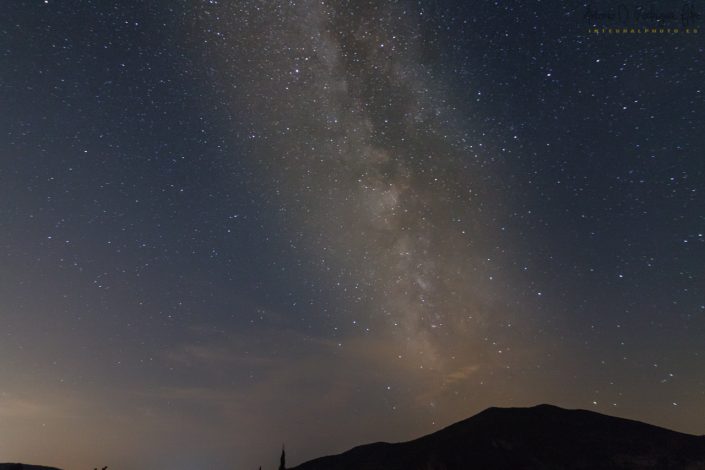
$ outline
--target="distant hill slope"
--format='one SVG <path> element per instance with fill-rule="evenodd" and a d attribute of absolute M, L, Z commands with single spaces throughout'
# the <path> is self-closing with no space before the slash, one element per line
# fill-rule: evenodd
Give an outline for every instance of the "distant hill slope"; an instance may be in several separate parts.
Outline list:
<path fill-rule="evenodd" d="M 541 405 L 531 408 L 490 408 L 472 417 L 429 435 L 404 443 L 375 443 L 354 448 L 342 454 L 315 459 L 297 466 L 293 470 L 552 470 L 574 469 L 593 470 L 624 469 L 652 469 L 705 470 L 705 438 L 676 432 L 639 422 L 608 416 L 586 410 L 568 410 L 548 405 Z"/>
<path fill-rule="evenodd" d="M 60 470 L 53 467 L 40 466 L 34 465 L 30 465 L 18 463 L 0 463 L 0 470 Z"/>

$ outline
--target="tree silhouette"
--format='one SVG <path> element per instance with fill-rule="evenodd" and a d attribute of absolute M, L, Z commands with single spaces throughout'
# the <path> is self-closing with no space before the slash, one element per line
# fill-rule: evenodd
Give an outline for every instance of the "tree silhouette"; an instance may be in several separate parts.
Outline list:
<path fill-rule="evenodd" d="M 286 462 L 285 449 L 283 444 L 282 449 L 282 451 L 280 459 L 280 463 L 279 470 L 286 470 Z"/>

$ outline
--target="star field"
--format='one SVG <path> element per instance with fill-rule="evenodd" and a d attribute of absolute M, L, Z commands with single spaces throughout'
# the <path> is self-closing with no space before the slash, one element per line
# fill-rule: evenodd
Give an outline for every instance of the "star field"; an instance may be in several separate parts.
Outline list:
<path fill-rule="evenodd" d="M 50 1 L 15 1 L 0 8 L 0 283 L 0 458 L 76 468 L 272 468 L 283 441 L 292 464 L 377 440 L 398 441 L 428 433 L 491 406 L 522 406 L 545 402 L 628 417 L 699 435 L 705 426 L 705 133 L 705 72 L 701 34 L 625 36 L 587 35 L 583 4 L 552 2 L 512 5 L 499 2 L 193 1 L 106 4 Z"/>

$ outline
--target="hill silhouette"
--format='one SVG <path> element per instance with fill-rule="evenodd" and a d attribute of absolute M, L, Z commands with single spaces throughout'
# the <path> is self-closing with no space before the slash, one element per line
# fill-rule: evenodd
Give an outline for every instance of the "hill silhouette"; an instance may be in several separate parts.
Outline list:
<path fill-rule="evenodd" d="M 0 463 L 0 470 L 60 470 L 54 467 L 50 467 L 34 465 L 30 465 L 19 463 Z"/>
<path fill-rule="evenodd" d="M 629 469 L 656 469 L 705 470 L 705 437 L 680 433 L 640 422 L 605 415 L 585 410 L 568 410 L 549 405 L 540 405 L 529 408 L 490 408 L 474 416 L 429 435 L 403 443 L 377 443 L 356 447 L 342 454 L 318 458 L 302 464 L 291 470 L 466 470 L 471 469 L 494 470 L 535 470 L 582 469 L 586 470 Z"/>

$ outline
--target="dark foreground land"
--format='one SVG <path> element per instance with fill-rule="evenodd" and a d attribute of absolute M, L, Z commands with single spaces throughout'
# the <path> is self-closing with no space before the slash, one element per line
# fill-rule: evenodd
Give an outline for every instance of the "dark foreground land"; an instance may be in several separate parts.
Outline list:
<path fill-rule="evenodd" d="M 36 465 L 30 465 L 18 463 L 0 463 L 0 470 L 60 470 L 53 467 L 40 466 Z"/>
<path fill-rule="evenodd" d="M 354 448 L 342 454 L 320 458 L 298 465 L 294 470 L 461 470 L 477 469 L 488 470 L 601 469 L 652 469 L 705 470 L 705 436 L 696 436 L 680 433 L 639 422 L 604 415 L 584 410 L 568 410 L 548 405 L 540 405 L 532 408 L 490 408 L 472 417 L 429 435 L 404 443 L 375 443 Z"/>
<path fill-rule="evenodd" d="M 360 446 L 338 455 L 322 457 L 299 465 L 291 470 L 559 470 L 609 470 L 614 469 L 705 470 L 705 437 L 685 434 L 643 423 L 583 410 L 568 410 L 549 405 L 540 405 L 532 408 L 490 408 L 472 417 L 429 435 L 404 443 L 376 443 Z M 0 470 L 59 470 L 52 467 L 6 463 L 0 465 Z"/>

